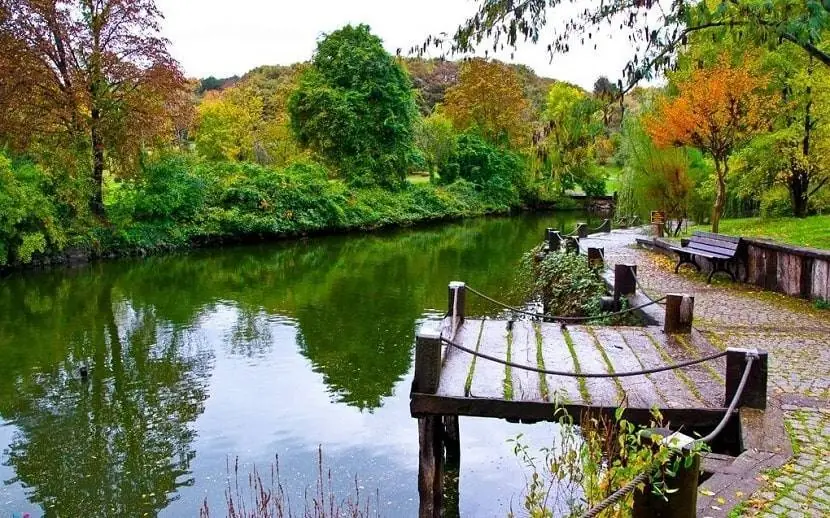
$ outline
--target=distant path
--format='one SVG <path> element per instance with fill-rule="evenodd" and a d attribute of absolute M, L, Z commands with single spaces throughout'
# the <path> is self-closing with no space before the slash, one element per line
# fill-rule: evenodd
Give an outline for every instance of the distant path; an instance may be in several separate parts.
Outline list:
<path fill-rule="evenodd" d="M 830 311 L 816 311 L 809 302 L 774 293 L 761 291 L 750 286 L 720 281 L 708 286 L 702 276 L 688 270 L 674 275 L 672 259 L 637 247 L 636 238 L 641 231 L 628 229 L 582 239 L 581 247 L 604 247 L 606 264 L 628 263 L 638 265 L 638 277 L 645 291 L 653 297 L 676 291 L 695 295 L 695 327 L 704 332 L 711 342 L 720 347 L 762 348 L 770 353 L 769 377 L 770 395 L 780 401 L 786 426 L 793 444 L 794 456 L 789 463 L 760 477 L 761 488 L 750 495 L 738 494 L 736 499 L 745 501 L 734 510 L 732 516 L 830 516 Z M 714 502 L 709 516 L 725 516 L 729 509 Z"/>

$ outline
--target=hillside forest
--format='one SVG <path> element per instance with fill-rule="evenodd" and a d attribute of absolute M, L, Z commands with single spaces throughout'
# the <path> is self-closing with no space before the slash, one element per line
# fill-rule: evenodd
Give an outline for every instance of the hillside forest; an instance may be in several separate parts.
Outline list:
<path fill-rule="evenodd" d="M 802 216 L 830 209 L 828 66 L 794 44 L 762 45 L 726 26 L 688 35 L 662 85 L 633 87 L 599 76 L 591 89 L 539 76 L 529 67 L 482 58 L 451 60 L 391 55 L 367 25 L 345 26 L 320 38 L 311 61 L 284 66 L 267 64 L 234 78 L 186 78 L 160 33 L 161 14 L 153 0 L 38 2 L 0 0 L 0 267 L 55 261 L 73 254 L 92 256 L 151 252 L 214 243 L 364 229 L 533 208 L 569 208 L 570 194 L 617 195 L 620 216 L 663 210 L 674 220 L 689 218 L 717 229 L 720 218 L 739 215 Z"/>

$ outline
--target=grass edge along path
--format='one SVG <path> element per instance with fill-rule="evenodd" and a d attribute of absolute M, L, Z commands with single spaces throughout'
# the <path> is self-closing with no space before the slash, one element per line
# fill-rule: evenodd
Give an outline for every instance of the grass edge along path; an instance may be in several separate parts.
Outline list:
<path fill-rule="evenodd" d="M 725 219 L 720 222 L 719 233 L 749 238 L 768 239 L 791 245 L 830 250 L 830 215 L 818 215 L 805 218 L 772 218 L 768 219 L 754 218 Z M 711 231 L 711 227 L 707 225 L 696 225 L 689 228 L 685 235 L 691 235 L 693 231 Z"/>

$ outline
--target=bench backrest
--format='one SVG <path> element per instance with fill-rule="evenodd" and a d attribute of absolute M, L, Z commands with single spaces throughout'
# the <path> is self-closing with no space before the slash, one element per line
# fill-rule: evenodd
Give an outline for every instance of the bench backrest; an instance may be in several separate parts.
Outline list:
<path fill-rule="evenodd" d="M 736 237 L 700 231 L 695 231 L 689 241 L 688 248 L 709 252 L 732 257 L 736 255 L 741 245 L 741 237 Z"/>

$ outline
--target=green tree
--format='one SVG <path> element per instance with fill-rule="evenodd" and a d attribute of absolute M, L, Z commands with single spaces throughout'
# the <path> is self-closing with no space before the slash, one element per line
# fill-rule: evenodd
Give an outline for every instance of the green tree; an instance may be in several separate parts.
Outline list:
<path fill-rule="evenodd" d="M 4 153 L 0 151 L 0 225 L 0 267 L 9 263 L 29 263 L 34 253 L 43 253 L 49 250 L 60 250 L 65 243 L 66 237 L 58 222 L 57 213 L 49 183 L 49 179 L 38 166 L 28 163 L 13 163 Z"/>
<path fill-rule="evenodd" d="M 550 175 L 550 179 L 556 182 L 560 189 L 568 189 L 580 184 L 587 194 L 604 194 L 604 178 L 596 166 L 597 160 L 596 145 L 603 133 L 603 126 L 599 102 L 588 95 L 580 88 L 562 82 L 552 85 L 548 93 L 547 105 L 544 114 L 545 124 L 544 137 L 538 140 L 537 151 Z"/>
<path fill-rule="evenodd" d="M 428 117 L 420 120 L 416 127 L 416 144 L 423 154 L 429 171 L 431 180 L 434 180 L 435 171 L 446 166 L 447 162 L 456 149 L 456 133 L 451 120 L 439 112 L 435 112 Z"/>
<path fill-rule="evenodd" d="M 289 100 L 289 108 L 292 128 L 300 143 L 311 148 L 353 182 L 364 184 L 399 185 L 403 182 L 413 149 L 413 128 L 417 112 L 410 78 L 402 66 L 384 50 L 380 39 L 372 34 L 366 25 L 353 26 L 349 25 L 324 37 L 319 43 L 310 68 L 302 75 L 298 87 Z"/>
<path fill-rule="evenodd" d="M 593 92 L 594 98 L 601 102 L 600 107 L 602 111 L 604 125 L 608 131 L 611 125 L 614 120 L 614 116 L 618 111 L 614 102 L 619 93 L 619 88 L 614 84 L 605 76 L 600 76 L 595 82 L 593 86 Z M 614 124 L 617 129 L 620 122 L 618 116 Z"/>
<path fill-rule="evenodd" d="M 779 184 L 789 190 L 792 213 L 797 217 L 807 217 L 811 198 L 830 182 L 830 120 L 830 94 L 826 87 L 830 78 L 830 69 L 815 66 L 813 58 L 797 51 L 793 47 L 785 48 L 781 47 L 760 57 L 761 66 L 770 73 L 773 90 L 779 92 L 781 97 L 779 106 L 770 121 L 771 130 L 754 138 L 740 154 L 741 182 L 751 194 L 762 195 L 762 191 Z"/>

